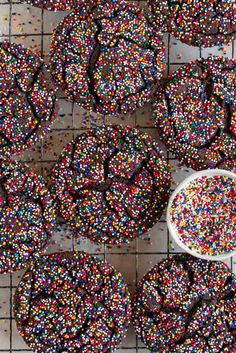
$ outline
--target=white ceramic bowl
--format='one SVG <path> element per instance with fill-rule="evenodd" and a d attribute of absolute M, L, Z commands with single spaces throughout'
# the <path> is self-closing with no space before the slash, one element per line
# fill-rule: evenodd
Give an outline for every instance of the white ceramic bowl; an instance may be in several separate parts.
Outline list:
<path fill-rule="evenodd" d="M 230 177 L 236 181 L 236 174 L 226 170 L 218 169 L 210 169 L 208 170 L 204 170 L 194 173 L 188 177 L 182 182 L 178 186 L 170 197 L 167 209 L 167 225 L 170 233 L 175 242 L 185 251 L 194 256 L 200 258 L 208 260 L 224 260 L 232 256 L 236 255 L 236 249 L 231 252 L 212 256 L 210 255 L 204 255 L 197 252 L 191 249 L 185 245 L 182 241 L 180 237 L 177 229 L 170 219 L 170 209 L 172 205 L 173 201 L 175 197 L 182 189 L 186 187 L 186 185 L 197 178 L 204 176 L 217 176 L 221 175 Z"/>

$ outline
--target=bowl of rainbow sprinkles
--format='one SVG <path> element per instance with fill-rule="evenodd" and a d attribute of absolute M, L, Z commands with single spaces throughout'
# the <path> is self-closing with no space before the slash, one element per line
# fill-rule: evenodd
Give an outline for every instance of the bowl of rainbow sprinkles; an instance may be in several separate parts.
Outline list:
<path fill-rule="evenodd" d="M 167 223 L 170 234 L 176 243 L 185 251 L 196 257 L 209 260 L 224 260 L 236 254 L 236 174 L 226 170 L 216 169 L 205 170 L 194 173 L 184 180 L 175 190 L 170 198 L 167 209 Z"/>

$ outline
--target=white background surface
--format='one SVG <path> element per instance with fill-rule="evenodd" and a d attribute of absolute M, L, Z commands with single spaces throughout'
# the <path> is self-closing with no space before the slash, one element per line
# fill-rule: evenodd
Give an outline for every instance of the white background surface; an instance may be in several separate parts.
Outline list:
<path fill-rule="evenodd" d="M 137 281 L 153 266 L 163 258 L 181 250 L 172 243 L 167 230 L 164 213 L 160 222 L 143 238 L 132 242 L 129 246 L 115 247 L 99 246 L 90 243 L 86 240 L 74 240 L 68 230 L 55 234 L 48 252 L 67 250 L 84 250 L 108 260 L 122 273 L 132 295 Z M 106 122 L 111 122 L 134 125 L 158 139 L 152 116 L 152 110 L 151 103 L 133 114 L 116 118 L 92 115 L 91 116 L 78 106 L 67 102 L 61 94 L 60 102 L 60 109 L 57 119 L 52 128 L 52 132 L 34 148 L 24 154 L 21 159 L 27 161 L 40 173 L 46 178 L 53 162 L 59 155 L 64 145 L 85 129 Z M 52 31 L 60 19 L 66 16 L 65 12 L 55 13 L 22 4 L 5 0 L 0 0 L 0 40 L 9 39 L 13 42 L 20 43 L 39 51 L 45 55 L 48 51 Z M 15 288 L 23 272 L 12 275 L 0 275 L 0 352 L 31 352 L 17 332 L 11 309 Z M 181 65 L 199 57 L 206 57 L 210 54 L 226 55 L 232 59 L 234 45 L 229 45 L 222 48 L 211 48 L 201 49 L 188 46 L 181 43 L 166 33 L 164 39 L 166 50 L 167 67 L 166 73 L 173 71 Z M 131 324 L 127 336 L 118 353 L 143 353 L 148 351 L 136 337 Z M 173 179 L 172 189 L 193 171 L 184 167 L 180 167 L 179 163 L 164 151 L 172 167 Z M 229 266 L 236 272 L 236 258 L 228 261 Z M 145 6 L 146 1 L 139 1 Z"/>

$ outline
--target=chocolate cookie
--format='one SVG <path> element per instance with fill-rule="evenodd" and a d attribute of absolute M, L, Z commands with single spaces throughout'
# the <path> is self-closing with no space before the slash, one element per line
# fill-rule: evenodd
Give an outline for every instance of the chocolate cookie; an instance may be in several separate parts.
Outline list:
<path fill-rule="evenodd" d="M 4 42 L 0 44 L 0 140 L 0 156 L 8 156 L 12 154 L 19 153 L 35 144 L 39 138 L 41 138 L 48 131 L 49 127 L 56 117 L 56 101 L 55 88 L 52 83 L 52 79 L 46 67 L 41 58 L 30 50 L 20 45 Z"/>
<path fill-rule="evenodd" d="M 236 278 L 224 263 L 196 259 L 185 254 L 168 259 L 162 261 L 150 270 L 139 283 L 133 301 L 133 321 L 135 329 L 143 342 L 152 352 L 173 353 L 231 353 L 236 351 Z"/>
<path fill-rule="evenodd" d="M 28 266 L 43 253 L 48 242 L 53 227 L 55 222 L 55 210 L 53 201 L 43 179 L 27 166 L 12 160 L 0 160 L 0 273 L 12 272 Z"/>
<path fill-rule="evenodd" d="M 117 244 L 131 240 L 149 230 L 159 219 L 168 199 L 171 179 L 167 163 L 157 143 L 153 138 L 130 126 L 111 125 L 99 127 L 85 132 L 65 147 L 52 172 L 53 193 L 56 197 L 59 210 L 62 217 L 76 232 L 78 236 L 85 236 L 96 242 L 110 243 Z"/>
<path fill-rule="evenodd" d="M 56 81 L 68 97 L 86 109 L 105 114 L 113 114 L 130 112 L 145 104 L 149 100 L 154 84 L 161 78 L 164 65 L 164 50 L 159 31 L 154 23 L 154 19 L 142 9 L 135 7 L 130 1 L 118 0 L 89 1 L 90 2 L 78 7 L 65 18 L 55 30 L 51 46 L 51 68 Z"/>
<path fill-rule="evenodd" d="M 195 46 L 200 46 L 209 47 L 220 44 L 227 43 L 231 40 L 236 38 L 236 16 L 235 1 L 231 0 L 227 1 L 223 0 L 213 0 L 209 1 L 201 0 L 184 0 L 180 2 L 168 0 L 148 0 L 149 8 L 155 16 L 157 21 L 157 24 L 180 40 L 184 43 Z"/>
<path fill-rule="evenodd" d="M 157 128 L 158 126 L 163 141 L 171 152 L 175 154 L 177 158 L 188 166 L 197 170 L 220 167 L 232 170 L 236 168 L 236 78 L 235 74 L 236 70 L 236 61 L 221 57 L 210 57 L 206 59 L 200 59 L 181 67 L 171 75 L 163 85 L 159 87 L 156 96 L 154 106 Z"/>
<path fill-rule="evenodd" d="M 26 2 L 30 5 L 34 6 L 52 11 L 61 11 L 70 10 L 82 4 L 84 0 L 20 0 L 24 3 Z"/>
<path fill-rule="evenodd" d="M 130 319 L 130 300 L 127 288 L 120 273 L 116 272 L 110 264 L 88 254 L 77 252 L 65 252 L 45 256 L 30 267 L 21 280 L 15 294 L 15 316 L 18 330 L 26 342 L 35 352 L 46 353 L 78 352 L 93 353 L 111 352 L 118 347 L 124 335 Z"/>

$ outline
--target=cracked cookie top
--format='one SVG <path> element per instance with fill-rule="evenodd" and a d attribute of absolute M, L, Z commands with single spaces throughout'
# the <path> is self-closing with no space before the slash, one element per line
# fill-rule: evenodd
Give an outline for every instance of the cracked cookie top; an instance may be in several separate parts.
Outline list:
<path fill-rule="evenodd" d="M 46 246 L 51 235 L 52 228 L 55 222 L 55 210 L 53 200 L 42 178 L 26 165 L 24 165 L 13 160 L 0 160 L 0 273 L 12 272 L 27 267 L 44 252 Z"/>
<path fill-rule="evenodd" d="M 20 45 L 6 42 L 0 43 L 0 156 L 8 156 L 14 154 L 18 154 L 27 148 L 29 148 L 36 143 L 38 139 L 45 135 L 56 116 L 56 99 L 55 88 L 51 76 L 41 58 L 36 54 Z"/>
<path fill-rule="evenodd" d="M 149 7 L 151 11 L 155 16 L 157 24 L 183 42 L 189 45 L 208 47 L 225 43 L 227 44 L 231 40 L 236 38 L 236 13 L 235 0 L 185 0 L 181 1 L 165 0 L 148 0 Z"/>
<path fill-rule="evenodd" d="M 153 88 L 153 84 L 161 78 L 164 65 L 164 50 L 159 31 L 155 27 L 153 18 L 143 10 L 132 5 L 130 1 L 117 0 L 103 1 L 93 1 L 78 7 L 65 18 L 55 30 L 51 46 L 51 68 L 56 81 L 70 99 L 88 110 L 106 114 L 112 114 L 132 112 L 149 100 Z"/>
<path fill-rule="evenodd" d="M 213 57 L 211 56 L 206 59 L 200 59 L 181 67 L 171 75 L 157 91 L 154 104 L 154 113 L 161 137 L 168 148 L 182 162 L 196 170 L 219 167 L 231 170 L 236 169 L 236 77 L 236 61 L 221 57 Z"/>
<path fill-rule="evenodd" d="M 131 240 L 144 233 L 154 225 L 160 217 L 168 199 L 171 179 L 167 163 L 157 143 L 153 138 L 130 126 L 112 125 L 108 126 L 102 126 L 85 132 L 65 147 L 52 172 L 52 185 L 53 193 L 57 199 L 57 204 L 61 215 L 71 226 L 78 236 L 88 236 L 92 241 L 117 244 Z"/>
<path fill-rule="evenodd" d="M 231 353 L 236 351 L 236 277 L 230 271 L 226 264 L 219 262 L 212 262 L 195 258 L 185 254 L 163 260 L 151 269 L 138 284 L 137 290 L 134 296 L 132 305 L 134 326 L 137 333 L 141 338 L 143 342 L 152 352 L 173 353 Z"/>
<path fill-rule="evenodd" d="M 30 5 L 49 10 L 54 11 L 61 11 L 70 10 L 76 7 L 76 6 L 80 6 L 84 1 L 88 1 L 86 0 L 20 0 L 24 3 L 26 2 Z"/>
<path fill-rule="evenodd" d="M 27 344 L 38 353 L 56 353 L 72 352 L 95 353 L 111 352 L 118 347 L 124 335 L 130 319 L 130 299 L 127 287 L 124 283 L 121 275 L 108 263 L 85 253 L 75 252 L 57 253 L 43 257 L 30 267 L 21 280 L 16 291 L 14 304 L 16 322 L 19 331 Z"/>

